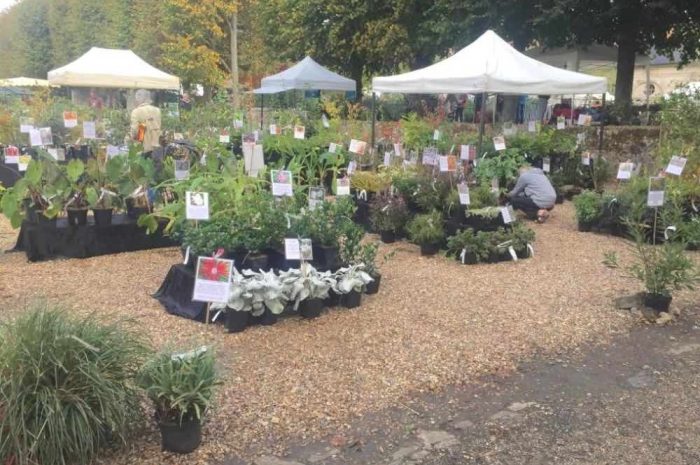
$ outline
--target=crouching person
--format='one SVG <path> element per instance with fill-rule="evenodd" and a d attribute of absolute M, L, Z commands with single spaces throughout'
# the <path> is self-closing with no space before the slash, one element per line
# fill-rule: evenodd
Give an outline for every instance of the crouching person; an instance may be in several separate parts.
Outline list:
<path fill-rule="evenodd" d="M 556 200 L 556 193 L 554 188 L 549 180 L 541 169 L 527 166 L 520 167 L 519 176 L 515 186 L 511 192 L 507 194 L 513 208 L 521 210 L 530 218 L 537 218 L 538 222 L 542 223 L 549 217 L 549 213 L 554 207 Z"/>

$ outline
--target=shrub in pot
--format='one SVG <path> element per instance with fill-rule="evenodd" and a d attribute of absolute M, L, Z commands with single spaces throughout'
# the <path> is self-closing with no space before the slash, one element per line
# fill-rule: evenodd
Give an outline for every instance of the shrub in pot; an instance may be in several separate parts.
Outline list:
<path fill-rule="evenodd" d="M 363 264 L 367 273 L 373 279 L 365 287 L 365 293 L 370 295 L 378 293 L 382 276 L 376 266 L 376 256 L 378 249 L 377 244 L 369 243 L 362 246 L 362 252 L 359 263 Z"/>
<path fill-rule="evenodd" d="M 382 242 L 391 243 L 395 241 L 396 237 L 403 229 L 409 218 L 408 210 L 405 201 L 400 197 L 385 195 L 387 196 L 377 196 L 370 205 L 370 219 L 373 229 L 380 234 Z"/>
<path fill-rule="evenodd" d="M 341 268 L 334 275 L 336 281 L 333 290 L 341 296 L 340 299 L 342 305 L 347 308 L 355 308 L 359 306 L 361 302 L 362 292 L 365 286 L 374 279 L 364 271 L 364 265 L 360 264 L 356 264 Z"/>
<path fill-rule="evenodd" d="M 321 268 L 333 270 L 340 266 L 340 242 L 346 231 L 354 225 L 352 219 L 355 208 L 351 199 L 342 197 L 332 201 L 325 201 L 318 205 L 313 211 L 309 211 L 304 214 L 304 219 L 297 224 L 303 225 L 304 231 L 299 231 L 299 237 L 308 237 L 312 238 L 314 261 Z"/>
<path fill-rule="evenodd" d="M 430 213 L 418 215 L 408 224 L 407 229 L 410 240 L 421 246 L 421 255 L 427 256 L 437 254 L 441 243 L 444 239 L 444 232 L 442 218 L 441 214 L 437 210 Z"/>
<path fill-rule="evenodd" d="M 163 450 L 183 454 L 193 452 L 201 443 L 201 424 L 211 403 L 215 386 L 219 384 L 215 368 L 215 359 L 209 348 L 203 347 L 190 352 L 179 354 L 161 353 L 145 365 L 139 377 L 139 383 L 155 406 L 155 416 L 161 432 Z"/>
<path fill-rule="evenodd" d="M 302 263 L 300 269 L 292 269 L 280 272 L 280 278 L 287 294 L 286 297 L 289 302 L 293 302 L 293 309 L 301 314 L 305 318 L 314 318 L 319 316 L 324 306 L 324 302 L 329 296 L 329 291 L 335 283 L 335 279 L 330 271 L 326 271 L 320 272 L 308 263 Z"/>
<path fill-rule="evenodd" d="M 70 183 L 70 194 L 65 203 L 65 207 L 67 214 L 69 225 L 74 226 L 84 225 L 87 223 L 88 201 L 86 192 L 87 182 L 85 175 L 85 166 L 82 161 L 73 158 L 66 166 L 66 176 Z"/>
<path fill-rule="evenodd" d="M 467 228 L 448 238 L 447 243 L 447 248 L 448 254 L 454 257 L 463 264 L 473 264 L 487 261 L 491 253 L 491 245 L 487 234 L 482 231 L 477 233 L 471 228 Z"/>
<path fill-rule="evenodd" d="M 280 278 L 271 271 L 255 272 L 251 270 L 244 270 L 240 273 L 234 269 L 228 303 L 226 307 L 226 312 L 248 312 L 255 322 L 265 325 L 274 324 L 277 320 L 277 316 L 283 312 L 287 302 L 288 291 Z M 231 333 L 243 330 L 236 326 L 236 330 L 231 329 L 232 325 L 228 324 L 229 318 L 227 315 L 227 325 Z M 239 320 L 238 316 L 232 318 Z M 222 307 L 216 305 L 217 309 Z"/>
<path fill-rule="evenodd" d="M 685 243 L 669 240 L 660 245 L 651 245 L 646 242 L 645 229 L 642 224 L 627 221 L 635 241 L 631 246 L 635 261 L 625 268 L 625 276 L 636 279 L 642 282 L 645 288 L 644 305 L 658 312 L 667 312 L 671 303 L 673 290 L 694 289 L 696 284 L 700 281 L 700 271 L 691 258 L 685 254 Z M 608 267 L 619 268 L 616 253 L 612 252 L 607 254 L 604 262 Z"/>
<path fill-rule="evenodd" d="M 0 328 L 0 445 L 0 464 L 28 464 L 59 465 L 68 463 L 82 465 L 93 463 L 99 451 L 111 441 L 126 443 L 142 414 L 135 378 L 149 351 L 134 327 L 121 322 L 105 322 L 103 317 L 77 318 L 54 306 L 37 304 L 25 310 L 17 319 L 6 321 Z"/>
<path fill-rule="evenodd" d="M 593 226 L 597 223 L 601 215 L 601 195 L 593 191 L 585 191 L 573 198 L 573 202 L 576 212 L 576 216 L 578 223 L 578 227 L 579 231 L 590 231 Z"/>
<path fill-rule="evenodd" d="M 53 161 L 43 160 L 31 160 L 23 177 L 12 186 L 5 190 L 0 201 L 0 208 L 11 224 L 13 228 L 19 228 L 24 219 L 35 222 L 48 222 L 55 225 L 55 219 L 63 209 L 62 200 L 64 196 L 62 192 L 70 187 L 59 165 Z"/>

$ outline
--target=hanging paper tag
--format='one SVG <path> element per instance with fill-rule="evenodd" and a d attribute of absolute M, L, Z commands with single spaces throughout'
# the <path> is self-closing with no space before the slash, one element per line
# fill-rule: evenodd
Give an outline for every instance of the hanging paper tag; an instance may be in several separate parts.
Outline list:
<path fill-rule="evenodd" d="M 440 131 L 436 129 L 433 134 L 433 140 L 438 141 L 440 138 Z"/>
<path fill-rule="evenodd" d="M 18 164 L 19 160 L 20 152 L 18 147 L 13 146 L 9 146 L 5 148 L 5 164 Z"/>
<path fill-rule="evenodd" d="M 460 148 L 460 158 L 461 160 L 465 160 L 467 161 L 472 160 L 472 161 L 476 159 L 476 147 L 473 145 L 461 145 Z"/>
<path fill-rule="evenodd" d="M 544 157 L 542 163 L 542 168 L 544 172 L 550 172 L 551 170 L 551 161 L 550 157 Z"/>
<path fill-rule="evenodd" d="M 94 121 L 83 121 L 83 138 L 86 139 L 96 139 L 96 125 Z"/>
<path fill-rule="evenodd" d="M 273 196 L 293 196 L 292 175 L 291 171 L 285 170 L 271 170 L 272 192 Z"/>
<path fill-rule="evenodd" d="M 352 175 L 356 169 L 356 163 L 353 159 L 353 161 L 350 161 L 347 168 L 347 172 L 348 176 Z"/>
<path fill-rule="evenodd" d="M 556 128 L 557 130 L 561 130 L 565 129 L 566 125 L 566 120 L 564 116 L 559 116 L 557 117 Z"/>
<path fill-rule="evenodd" d="M 305 137 L 305 127 L 303 126 L 295 126 L 294 129 L 294 138 L 303 140 Z"/>
<path fill-rule="evenodd" d="M 497 151 L 501 151 L 506 150 L 506 145 L 505 138 L 502 136 L 497 136 L 493 138 L 493 142 L 495 150 Z"/>
<path fill-rule="evenodd" d="M 325 189 L 322 187 L 310 187 L 308 195 L 308 204 L 309 210 L 313 211 L 316 207 L 324 202 L 325 198 Z"/>
<path fill-rule="evenodd" d="M 664 178 L 658 177 L 653 177 L 649 179 L 649 184 L 647 200 L 647 206 L 652 207 L 658 207 L 663 206 L 665 198 L 665 182 Z"/>
<path fill-rule="evenodd" d="M 40 131 L 37 129 L 32 128 L 29 132 L 30 145 L 33 146 L 39 146 L 43 145 Z"/>
<path fill-rule="evenodd" d="M 366 142 L 354 139 L 351 139 L 348 150 L 349 152 L 354 153 L 358 155 L 364 155 L 366 152 L 367 147 L 367 143 Z"/>
<path fill-rule="evenodd" d="M 78 122 L 78 120 L 77 113 L 73 111 L 64 111 L 63 113 L 64 127 L 67 128 L 72 128 L 77 126 Z"/>
<path fill-rule="evenodd" d="M 622 180 L 628 180 L 631 178 L 634 167 L 633 163 L 624 162 L 619 164 L 617 175 L 617 179 Z"/>
<path fill-rule="evenodd" d="M 672 156 L 671 160 L 670 160 L 668 165 L 665 170 L 666 173 L 672 174 L 680 177 L 682 173 L 687 162 L 687 158 L 682 157 L 678 156 Z"/>
<path fill-rule="evenodd" d="M 432 147 L 424 148 L 422 159 L 422 165 L 433 166 L 438 165 L 439 161 L 439 154 L 437 148 Z"/>
<path fill-rule="evenodd" d="M 336 153 L 338 146 L 336 143 L 330 143 L 329 146 L 329 150 L 328 148 L 329 153 Z"/>

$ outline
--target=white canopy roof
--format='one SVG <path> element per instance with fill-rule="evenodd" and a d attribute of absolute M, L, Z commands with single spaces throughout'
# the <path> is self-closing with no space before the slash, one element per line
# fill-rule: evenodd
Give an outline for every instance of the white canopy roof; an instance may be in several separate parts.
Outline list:
<path fill-rule="evenodd" d="M 150 89 L 180 89 L 180 82 L 178 77 L 166 73 L 150 65 L 130 50 L 107 49 L 94 47 L 74 61 L 62 67 L 49 71 L 48 80 L 50 84 L 79 87 L 122 88 L 135 89 L 139 88 Z"/>
<path fill-rule="evenodd" d="M 477 93 L 488 92 L 506 94 L 518 94 L 541 95 L 603 93 L 607 88 L 607 79 L 560 69 L 540 62 L 517 51 L 490 29 L 472 43 L 449 58 L 422 69 L 395 76 L 374 78 L 372 82 L 373 92 L 416 93 Z"/>
<path fill-rule="evenodd" d="M 547 64 L 569 70 L 578 71 L 581 66 L 604 65 L 617 62 L 618 52 L 617 47 L 607 46 L 599 44 L 592 44 L 588 46 L 550 48 L 546 49 L 542 47 L 533 48 L 525 51 L 526 55 Z M 637 55 L 635 63 L 638 65 L 643 65 L 649 63 L 649 58 L 643 55 Z"/>
<path fill-rule="evenodd" d="M 327 69 L 316 62 L 308 56 L 290 68 L 277 74 L 263 78 L 261 82 L 261 88 L 252 91 L 257 94 L 268 94 L 281 92 L 294 89 L 311 90 L 319 90 L 352 91 L 356 90 L 356 84 L 354 80 L 342 76 Z"/>
<path fill-rule="evenodd" d="M 48 87 L 50 83 L 46 80 L 33 78 L 21 77 L 17 77 L 15 78 L 11 78 L 0 80 L 0 86 L 5 87 Z"/>

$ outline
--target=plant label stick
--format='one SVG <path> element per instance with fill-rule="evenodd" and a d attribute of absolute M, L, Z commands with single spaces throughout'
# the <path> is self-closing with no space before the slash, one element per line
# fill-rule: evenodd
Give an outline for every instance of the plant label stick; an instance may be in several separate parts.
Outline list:
<path fill-rule="evenodd" d="M 440 131 L 436 129 L 433 134 L 433 139 L 434 141 L 438 141 L 440 138 Z"/>
<path fill-rule="evenodd" d="M 67 128 L 71 128 L 76 127 L 78 122 L 77 113 L 73 111 L 64 111 L 63 113 L 64 127 Z"/>
<path fill-rule="evenodd" d="M 383 165 L 388 167 L 389 166 L 391 165 L 391 157 L 392 153 L 390 152 L 385 152 L 383 161 Z"/>
<path fill-rule="evenodd" d="M 403 155 L 401 143 L 394 143 L 393 145 L 393 149 L 396 156 L 398 157 L 402 157 Z"/>
<path fill-rule="evenodd" d="M 272 192 L 273 196 L 280 197 L 285 196 L 293 197 L 292 175 L 291 171 L 285 170 L 271 170 Z"/>
<path fill-rule="evenodd" d="M 338 196 L 346 196 L 350 195 L 350 182 L 349 178 L 346 177 L 337 179 L 336 194 Z"/>
<path fill-rule="evenodd" d="M 211 303 L 228 303 L 233 265 L 233 260 L 198 256 L 195 277 L 195 282 L 192 300 L 195 301 Z"/>
<path fill-rule="evenodd" d="M 230 143 L 230 135 L 228 131 L 224 129 L 224 130 L 221 131 L 219 135 L 219 142 L 227 144 Z"/>
<path fill-rule="evenodd" d="M 305 127 L 303 126 L 295 126 L 294 129 L 294 138 L 297 139 L 303 140 L 305 137 Z"/>
<path fill-rule="evenodd" d="M 547 173 L 551 171 L 551 161 L 550 157 L 544 157 L 543 159 L 542 166 L 542 170 Z"/>
<path fill-rule="evenodd" d="M 505 206 L 500 209 L 504 224 L 509 224 L 515 222 L 515 216 L 514 211 L 513 211 L 511 206 Z"/>
<path fill-rule="evenodd" d="M 665 198 L 665 179 L 660 177 L 650 177 L 649 180 L 649 184 L 647 200 L 647 206 L 652 207 L 658 207 L 663 206 Z"/>
<path fill-rule="evenodd" d="M 460 202 L 461 205 L 465 205 L 466 206 L 470 205 L 470 194 L 468 185 L 465 183 L 460 183 L 458 186 L 458 190 Z"/>
<path fill-rule="evenodd" d="M 687 158 L 682 157 L 678 156 L 672 156 L 671 160 L 670 160 L 668 165 L 665 170 L 666 173 L 671 174 L 678 176 L 682 176 L 681 175 L 687 162 Z"/>
<path fill-rule="evenodd" d="M 83 138 L 86 139 L 96 139 L 96 126 L 94 121 L 84 121 L 83 124 Z"/>
<path fill-rule="evenodd" d="M 590 152 L 586 151 L 587 152 L 583 152 L 581 156 L 582 164 L 585 166 L 590 166 L 591 164 L 591 157 Z"/>
<path fill-rule="evenodd" d="M 559 116 L 557 117 L 556 128 L 558 130 L 562 130 L 566 128 L 566 120 L 564 116 Z"/>
<path fill-rule="evenodd" d="M 209 220 L 210 216 L 209 207 L 209 197 L 207 192 L 196 192 L 186 191 L 186 219 L 191 220 Z"/>
<path fill-rule="evenodd" d="M 495 150 L 497 151 L 501 151 L 506 150 L 506 144 L 504 136 L 500 135 L 502 136 L 497 136 L 493 138 L 493 142 Z"/>
<path fill-rule="evenodd" d="M 299 239 L 291 238 L 284 238 L 285 252 L 285 258 L 288 260 L 301 260 L 301 245 Z"/>
<path fill-rule="evenodd" d="M 631 179 L 632 173 L 634 169 L 634 163 L 624 162 L 620 164 L 618 169 L 617 178 L 619 180 L 627 180 Z"/>
<path fill-rule="evenodd" d="M 328 148 L 329 153 L 336 153 L 338 146 L 336 143 L 331 142 L 329 145 L 329 150 Z"/>

